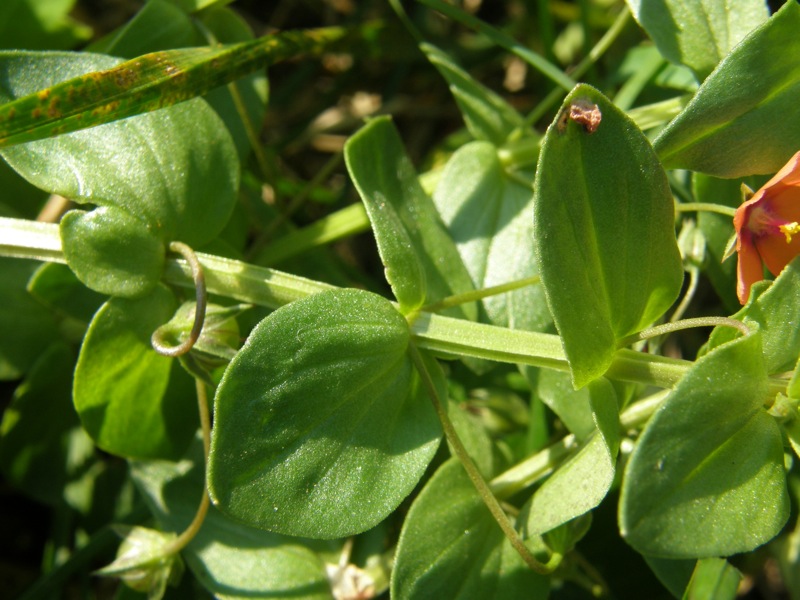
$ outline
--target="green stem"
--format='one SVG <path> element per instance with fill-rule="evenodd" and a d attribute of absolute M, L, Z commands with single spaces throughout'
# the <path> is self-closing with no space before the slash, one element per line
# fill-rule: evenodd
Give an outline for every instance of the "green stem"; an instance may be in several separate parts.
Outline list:
<path fill-rule="evenodd" d="M 206 517 L 210 502 L 206 484 L 204 481 L 202 498 L 197 511 L 190 525 L 174 540 L 163 549 L 166 557 L 180 552 L 198 533 Z M 211 427 L 207 388 L 205 383 L 196 377 L 195 381 L 204 451 L 204 470 L 207 474 L 208 459 L 210 448 L 210 437 Z"/>
<path fill-rule="evenodd" d="M 446 437 L 455 455 L 461 463 L 481 498 L 504 533 L 513 547 L 532 570 L 543 575 L 551 573 L 560 563 L 561 556 L 554 553 L 547 564 L 539 562 L 531 553 L 517 533 L 497 499 L 491 491 L 464 447 L 453 425 L 448 416 L 425 364 L 416 346 L 412 342 L 409 346 L 409 353 L 433 404 L 435 410 L 441 422 Z"/>
<path fill-rule="evenodd" d="M 588 71 L 616 40 L 630 19 L 630 12 L 626 5 L 618 15 L 615 21 L 593 48 L 589 54 L 572 70 L 571 75 L 573 79 L 578 80 Z M 556 88 L 547 95 L 525 119 L 525 127 L 533 127 L 564 95 L 561 89 Z"/>
<path fill-rule="evenodd" d="M 722 326 L 734 328 L 745 336 L 749 335 L 751 332 L 747 325 L 741 321 L 727 317 L 697 317 L 658 325 L 622 339 L 618 343 L 618 347 L 624 347 L 633 344 L 637 342 L 664 335 L 678 331 L 698 327 L 711 327 Z"/>
<path fill-rule="evenodd" d="M 164 356 L 177 357 L 188 353 L 195 345 L 201 334 L 205 319 L 207 304 L 207 296 L 204 272 L 196 254 L 187 244 L 175 241 L 170 244 L 170 250 L 179 254 L 185 259 L 190 267 L 196 292 L 196 302 L 193 326 L 187 339 L 177 346 L 170 346 L 164 343 L 163 336 L 165 331 L 161 327 L 155 330 L 151 337 L 151 344 L 156 351 Z"/>
<path fill-rule="evenodd" d="M 577 83 L 557 67 L 539 55 L 519 43 L 509 36 L 457 7 L 440 0 L 418 0 L 423 4 L 443 14 L 484 35 L 496 44 L 511 52 L 550 79 L 564 90 L 570 91 Z"/>
<path fill-rule="evenodd" d="M 538 275 L 509 282 L 495 286 L 484 288 L 450 296 L 434 303 L 424 306 L 421 310 L 425 312 L 435 313 L 451 307 L 480 300 L 489 297 L 506 293 L 532 285 L 540 283 L 540 278 Z"/>
<path fill-rule="evenodd" d="M 695 202 L 681 202 L 675 204 L 675 211 L 679 213 L 682 212 L 710 212 L 724 215 L 733 218 L 736 212 L 736 209 L 728 206 L 711 203 Z"/>

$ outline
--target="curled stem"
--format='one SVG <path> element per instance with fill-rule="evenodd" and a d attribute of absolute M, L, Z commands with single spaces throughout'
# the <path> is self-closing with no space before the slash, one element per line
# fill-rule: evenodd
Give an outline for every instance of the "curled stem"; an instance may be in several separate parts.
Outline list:
<path fill-rule="evenodd" d="M 719 326 L 731 327 L 736 329 L 745 336 L 749 335 L 751 331 L 744 322 L 728 317 L 697 317 L 663 324 L 642 331 L 622 339 L 618 344 L 618 347 L 624 347 L 634 343 L 678 331 L 690 328 L 708 326 L 714 327 Z"/>
<path fill-rule="evenodd" d="M 176 357 L 186 354 L 191 350 L 201 335 L 206 313 L 207 301 L 207 293 L 203 269 L 194 251 L 187 245 L 181 242 L 174 241 L 169 246 L 170 250 L 179 254 L 187 261 L 191 270 L 196 292 L 196 305 L 193 326 L 187 339 L 177 346 L 168 346 L 163 339 L 164 332 L 162 327 L 158 329 L 152 334 L 151 344 L 156 351 L 164 356 Z"/>
<path fill-rule="evenodd" d="M 197 534 L 207 514 L 210 501 L 204 477 L 203 493 L 200 504 L 192 521 L 186 529 L 174 540 L 165 547 L 164 552 L 167 557 L 182 550 Z M 210 434 L 211 428 L 207 388 L 205 383 L 199 379 L 195 378 L 196 389 L 204 450 L 204 473 L 207 473 L 207 466 L 210 447 Z"/>
<path fill-rule="evenodd" d="M 534 571 L 540 574 L 549 574 L 560 564 L 562 557 L 559 553 L 553 553 L 550 559 L 546 564 L 538 561 L 526 546 L 514 528 L 499 502 L 492 492 L 464 447 L 453 425 L 448 416 L 426 366 L 417 348 L 412 342 L 409 346 L 409 354 L 429 395 L 435 410 L 440 420 L 446 437 L 458 459 L 461 463 L 481 498 L 513 547 L 519 554 L 525 563 Z"/>

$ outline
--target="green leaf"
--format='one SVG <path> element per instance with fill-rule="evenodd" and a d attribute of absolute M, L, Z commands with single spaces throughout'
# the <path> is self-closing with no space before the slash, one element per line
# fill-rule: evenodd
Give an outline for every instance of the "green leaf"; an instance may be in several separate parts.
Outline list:
<path fill-rule="evenodd" d="M 416 600 L 448 598 L 454 600 L 468 600 L 543 598 L 548 594 L 548 579 L 531 571 L 512 547 L 483 503 L 460 463 L 455 459 L 451 459 L 439 468 L 412 505 L 401 532 L 392 579 L 391 597 L 397 600 L 411 599 Z"/>
<path fill-rule="evenodd" d="M 341 537 L 364 531 L 390 514 L 419 481 L 438 446 L 442 430 L 406 352 L 410 336 L 406 321 L 387 300 L 361 290 L 337 290 L 316 294 L 276 310 L 254 329 L 243 348 L 230 364 L 217 391 L 209 475 L 210 493 L 222 511 L 240 521 L 279 533 L 320 538 Z"/>
<path fill-rule="evenodd" d="M 72 210 L 65 214 L 60 223 L 60 232 L 66 260 L 77 277 L 89 288 L 102 294 L 124 297 L 134 297 L 143 295 L 151 291 L 158 282 L 163 270 L 165 255 L 164 243 L 142 222 L 121 208 L 110 206 L 99 208 L 90 212 L 79 210 Z"/>
<path fill-rule="evenodd" d="M 545 369 L 539 369 L 536 376 L 536 394 L 558 417 L 570 433 L 574 434 L 578 441 L 584 441 L 596 429 L 591 406 L 589 386 L 576 391 L 572 385 L 570 374 L 562 371 Z"/>
<path fill-rule="evenodd" d="M 106 298 L 83 285 L 66 265 L 57 263 L 44 263 L 35 271 L 28 284 L 28 291 L 40 302 L 58 315 L 70 318 L 87 325 Z"/>
<path fill-rule="evenodd" d="M 363 202 L 373 230 L 387 279 L 403 313 L 407 314 L 421 307 L 426 298 L 426 272 L 417 256 L 417 249 L 399 214 L 404 208 L 415 201 L 407 196 L 423 193 L 417 181 L 417 176 L 403 148 L 399 135 L 389 119 L 375 119 L 349 139 L 345 145 L 344 154 L 348 170 Z"/>
<path fill-rule="evenodd" d="M 692 559 L 678 560 L 666 559 L 648 556 L 643 556 L 644 560 L 659 580 L 669 591 L 676 598 L 680 598 L 687 587 L 694 571 L 697 561 Z"/>
<path fill-rule="evenodd" d="M 780 10 L 738 45 L 707 79 L 686 108 L 655 140 L 654 145 L 666 168 L 693 170 L 724 178 L 740 177 L 755 174 L 769 174 L 778 171 L 797 150 L 800 133 L 800 117 L 796 110 L 796 100 L 800 91 L 800 64 L 794 59 L 800 52 L 800 38 L 796 34 L 800 26 L 800 4 L 788 1 Z M 776 115 L 780 120 L 780 127 L 775 127 Z"/>
<path fill-rule="evenodd" d="M 432 198 L 455 243 L 476 288 L 490 287 L 537 275 L 538 270 L 530 241 L 534 234 L 530 213 L 533 209 L 533 195 L 531 189 L 509 175 L 498 158 L 498 148 L 487 142 L 478 141 L 466 144 L 457 150 L 446 164 Z M 491 324 L 535 331 L 543 331 L 552 325 L 552 320 L 547 307 L 542 286 L 532 285 L 521 289 L 487 298 L 482 303 Z"/>
<path fill-rule="evenodd" d="M 122 27 L 98 42 L 92 44 L 88 49 L 90 51 L 130 59 L 150 52 L 198 45 L 202 43 L 187 15 L 173 4 L 165 0 L 148 0 L 137 14 Z"/>
<path fill-rule="evenodd" d="M 430 303 L 454 294 L 473 290 L 472 281 L 432 201 L 422 188 L 397 131 L 389 118 L 381 117 L 372 120 L 349 140 L 345 150 L 348 169 L 368 212 L 393 291 L 403 307 L 416 308 L 424 301 Z M 474 320 L 477 314 L 473 305 L 463 305 L 451 310 L 451 316 L 465 316 Z"/>
<path fill-rule="evenodd" d="M 188 567 L 195 575 L 199 583 L 214 596 L 223 600 L 236 600 L 250 598 L 332 600 L 330 588 L 322 559 L 309 544 L 302 540 L 250 528 L 227 518 L 212 505 L 199 531 L 182 553 Z M 204 489 L 201 445 L 198 440 L 180 462 L 154 461 L 131 461 L 131 474 L 148 507 L 160 525 L 168 531 L 182 532 L 191 522 Z"/>
<path fill-rule="evenodd" d="M 111 298 L 95 315 L 84 339 L 75 373 L 73 399 L 84 427 L 99 447 L 114 454 L 130 457 L 171 457 L 181 454 L 197 429 L 196 400 L 184 389 L 176 388 L 176 378 L 185 377 L 172 359 L 157 354 L 150 345 L 150 336 L 158 326 L 169 320 L 176 307 L 176 302 L 171 292 L 163 286 L 158 286 L 147 296 L 137 299 Z"/>
<path fill-rule="evenodd" d="M 598 379 L 589 384 L 590 399 L 597 428 L 596 432 L 580 450 L 556 470 L 535 493 L 523 509 L 520 517 L 525 523 L 526 536 L 538 535 L 549 531 L 597 507 L 606 495 L 614 479 L 616 459 L 620 443 L 618 407 L 615 390 L 606 379 Z"/>
<path fill-rule="evenodd" d="M 26 286 L 38 264 L 32 261 L 21 260 L 14 258 L 2 258 L 0 262 L 0 304 L 3 308 L 0 313 L 0 380 L 16 379 L 24 375 L 46 348 L 59 337 L 56 322 L 52 314 L 27 291 Z"/>
<path fill-rule="evenodd" d="M 740 0 L 734 6 L 723 0 L 706 1 L 702 0 L 626 0 L 636 19 L 656 44 L 662 55 L 668 60 L 691 67 L 701 82 L 745 35 L 769 17 L 767 7 L 763 0 Z"/>
<path fill-rule="evenodd" d="M 41 502 L 55 506 L 63 501 L 64 487 L 85 466 L 76 452 L 69 452 L 72 436 L 86 437 L 71 402 L 72 373 L 75 365 L 74 352 L 64 344 L 56 343 L 44 352 L 29 373 L 25 381 L 16 389 L 11 403 L 3 412 L 0 428 L 0 467 L 6 480 Z"/>
<path fill-rule="evenodd" d="M 50 82 L 51 87 L 43 86 L 28 91 L 26 95 L 14 95 L 17 99 L 0 107 L 0 147 L 38 140 L 95 126 L 171 106 L 203 94 L 259 68 L 307 53 L 320 53 L 343 36 L 345 32 L 337 27 L 312 30 L 289 31 L 230 46 L 170 50 L 152 53 L 117 65 L 107 64 L 95 72 L 80 71 Z"/>
<path fill-rule="evenodd" d="M 795 327 L 787 327 L 787 323 L 793 323 L 800 309 L 800 259 L 794 259 L 765 291 L 753 299 L 733 317 L 748 324 L 757 324 L 761 334 L 763 356 L 767 373 L 776 374 L 794 369 L 800 355 L 800 331 Z M 739 336 L 737 330 L 729 327 L 717 327 L 712 333 L 705 347 L 705 352 Z"/>
<path fill-rule="evenodd" d="M 92 36 L 91 28 L 73 19 L 69 15 L 76 4 L 76 0 L 4 0 L 0 5 L 0 47 L 11 49 L 68 49 Z"/>
<path fill-rule="evenodd" d="M 665 174 L 647 140 L 631 121 L 595 89 L 581 84 L 567 97 L 559 117 L 548 129 L 537 169 L 534 206 L 534 247 L 547 300 L 570 364 L 574 387 L 579 388 L 604 373 L 611 363 L 618 340 L 649 325 L 668 309 L 680 290 L 683 273 L 674 231 L 672 198 Z M 602 118 L 595 130 L 568 117 L 571 110 L 596 116 L 595 106 Z"/>
<path fill-rule="evenodd" d="M 762 406 L 767 391 L 766 373 L 761 355 L 760 335 L 755 333 L 719 347 L 698 361 L 681 381 L 663 406 L 649 421 L 632 454 L 622 483 L 619 516 L 621 532 L 628 542 L 641 553 L 668 558 L 696 558 L 722 556 L 749 551 L 766 542 L 777 534 L 787 519 L 789 506 L 784 469 L 783 446 L 778 425 Z"/>
<path fill-rule="evenodd" d="M 498 95 L 475 80 L 465 71 L 451 60 L 449 55 L 431 44 L 421 43 L 420 48 L 449 84 L 451 92 L 459 106 L 466 125 L 470 132 L 476 139 L 489 141 L 498 146 L 503 144 L 514 130 L 524 127 L 524 121 L 519 113 Z"/>
<path fill-rule="evenodd" d="M 722 558 L 708 558 L 698 561 L 690 582 L 683 596 L 684 600 L 732 600 L 738 597 L 738 589 L 743 578 L 742 573 Z"/>
<path fill-rule="evenodd" d="M 102 208 L 85 216 L 75 212 L 64 219 L 62 229 L 62 241 L 70 265 L 84 283 L 102 293 L 130 296 L 146 293 L 158 279 L 162 267 L 164 243 L 178 239 L 192 246 L 199 246 L 213 239 L 225 225 L 233 206 L 239 179 L 239 166 L 230 137 L 220 120 L 202 100 L 194 100 L 183 105 L 128 121 L 109 124 L 100 129 L 72 134 L 3 150 L 2 155 L 11 166 L 37 187 L 82 203 L 89 203 Z M 19 95 L 45 87 L 72 75 L 116 64 L 116 59 L 93 54 L 37 53 L 0 54 L 7 75 L 5 93 Z M 61 106 L 54 97 L 53 107 Z"/>

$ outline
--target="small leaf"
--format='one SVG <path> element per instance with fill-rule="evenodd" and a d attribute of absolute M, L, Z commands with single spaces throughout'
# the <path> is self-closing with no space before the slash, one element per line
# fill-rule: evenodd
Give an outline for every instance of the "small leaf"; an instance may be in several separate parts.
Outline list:
<path fill-rule="evenodd" d="M 408 189 L 415 190 L 417 177 L 403 148 L 399 136 L 390 121 L 383 119 L 375 119 L 348 140 L 343 151 L 349 173 L 361 197 L 371 223 L 387 279 L 403 313 L 407 314 L 419 308 L 426 300 L 426 272 L 416 254 L 416 250 L 398 212 L 411 201 L 403 197 Z"/>
<path fill-rule="evenodd" d="M 137 299 L 114 298 L 105 303 L 92 320 L 83 343 L 75 372 L 73 399 L 84 427 L 100 448 L 114 454 L 133 457 L 169 457 L 183 452 L 197 428 L 196 400 L 177 387 L 186 379 L 172 359 L 157 354 L 150 345 L 150 335 L 174 313 L 176 303 L 171 291 L 160 285 L 147 296 Z"/>
<path fill-rule="evenodd" d="M 373 225 L 389 281 L 398 300 L 404 308 L 416 308 L 424 301 L 430 303 L 454 294 L 472 290 L 473 286 L 466 268 L 432 201 L 422 188 L 397 131 L 389 118 L 383 117 L 372 120 L 348 141 L 345 152 L 349 172 L 364 202 Z M 474 305 L 462 305 L 450 310 L 448 314 L 475 319 L 476 313 Z"/>
<path fill-rule="evenodd" d="M 721 558 L 707 558 L 698 561 L 690 582 L 683 596 L 684 600 L 732 600 L 738 596 L 738 590 L 743 578 L 742 573 L 725 560 Z"/>
<path fill-rule="evenodd" d="M 391 513 L 419 481 L 438 446 L 441 432 L 439 423 L 407 355 L 409 332 L 407 322 L 387 300 L 361 290 L 338 290 L 316 294 L 278 309 L 255 327 L 243 348 L 230 364 L 217 391 L 209 473 L 209 490 L 221 510 L 239 521 L 280 533 L 326 539 L 350 535 L 369 529 Z"/>
<path fill-rule="evenodd" d="M 661 133 L 653 145 L 666 168 L 693 170 L 724 178 L 741 177 L 756 174 L 769 174 L 778 171 L 797 150 L 800 137 L 800 117 L 796 109 L 796 100 L 800 91 L 800 63 L 794 59 L 800 52 L 800 38 L 796 34 L 800 26 L 800 5 L 796 2 L 786 2 L 780 10 L 750 35 L 727 56 L 703 84 L 687 107 Z M 776 118 L 780 119 L 780 127 L 775 127 Z"/>
<path fill-rule="evenodd" d="M 164 243 L 151 232 L 146 225 L 122 209 L 111 206 L 99 208 L 91 212 L 71 210 L 62 218 L 59 228 L 65 256 L 70 267 L 79 279 L 90 289 L 102 294 L 123 297 L 138 297 L 150 292 L 158 282 L 163 270 L 165 251 Z"/>
<path fill-rule="evenodd" d="M 524 121 L 519 113 L 498 95 L 475 80 L 452 60 L 449 55 L 431 44 L 423 43 L 420 48 L 449 84 L 451 92 L 458 104 L 465 122 L 470 132 L 476 139 L 489 141 L 496 145 L 502 145 L 513 131 L 525 127 Z"/>
<path fill-rule="evenodd" d="M 549 586 L 548 579 L 530 570 L 507 540 L 479 496 L 460 463 L 455 459 L 451 459 L 440 467 L 414 502 L 404 523 L 398 544 L 391 586 L 391 596 L 397 600 L 450 599 L 448 600 L 542 598 L 547 596 Z"/>
<path fill-rule="evenodd" d="M 44 263 L 36 271 L 28 283 L 28 291 L 39 301 L 57 314 L 71 318 L 87 325 L 106 298 L 83 285 L 66 265 L 58 263 Z"/>
<path fill-rule="evenodd" d="M 762 406 L 767 390 L 766 373 L 761 355 L 760 335 L 755 333 L 721 346 L 697 361 L 645 428 L 632 454 L 622 483 L 619 513 L 620 529 L 626 540 L 640 553 L 667 558 L 697 558 L 723 556 L 749 551 L 771 539 L 778 533 L 788 517 L 789 504 L 784 471 L 783 445 L 778 425 Z"/>
<path fill-rule="evenodd" d="M 635 18 L 653 40 L 664 57 L 673 62 L 691 67 L 701 82 L 745 35 L 768 17 L 767 5 L 761 0 L 740 0 L 734 7 L 724 1 L 686 0 L 626 0 Z"/>
<path fill-rule="evenodd" d="M 577 389 L 604 373 L 611 363 L 618 340 L 649 325 L 668 309 L 680 290 L 683 273 L 675 236 L 673 202 L 664 171 L 645 137 L 630 120 L 595 89 L 582 84 L 569 94 L 555 123 L 548 129 L 537 169 L 534 206 L 534 245 L 546 297 L 569 361 L 574 385 Z"/>
<path fill-rule="evenodd" d="M 597 428 L 596 432 L 578 452 L 558 468 L 535 493 L 523 509 L 520 517 L 525 523 L 525 531 L 528 536 L 538 535 L 549 531 L 597 507 L 606 495 L 614 479 L 616 459 L 619 447 L 619 420 L 616 393 L 610 383 L 604 379 L 599 379 L 589 384 L 589 393 Z"/>
<path fill-rule="evenodd" d="M 533 194 L 530 187 L 511 177 L 505 170 L 498 156 L 498 148 L 487 142 L 478 141 L 466 144 L 457 150 L 448 161 L 437 184 L 433 199 L 455 243 L 474 284 L 477 289 L 503 284 L 537 275 L 538 269 L 530 241 L 534 235 L 534 226 L 529 214 L 533 209 Z M 491 324 L 533 331 L 544 331 L 553 325 L 541 285 L 530 285 L 512 292 L 485 298 L 482 303 Z"/>

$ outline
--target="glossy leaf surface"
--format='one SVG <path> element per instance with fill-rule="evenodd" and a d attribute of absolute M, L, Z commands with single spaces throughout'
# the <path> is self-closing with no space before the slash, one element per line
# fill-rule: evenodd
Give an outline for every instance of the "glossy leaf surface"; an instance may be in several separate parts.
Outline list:
<path fill-rule="evenodd" d="M 645 137 L 631 121 L 596 90 L 581 84 L 566 99 L 559 117 L 548 129 L 540 157 L 535 185 L 534 218 L 535 234 L 533 242 L 548 303 L 569 361 L 575 388 L 580 387 L 604 373 L 611 362 L 618 340 L 645 327 L 663 314 L 679 293 L 683 274 L 674 232 L 672 198 L 664 172 Z M 570 111 L 588 112 L 589 116 L 601 119 L 592 133 L 589 126 L 568 117 Z"/>
<path fill-rule="evenodd" d="M 227 370 L 217 392 L 209 478 L 211 494 L 221 510 L 240 521 L 279 533 L 319 538 L 343 537 L 369 529 L 393 511 L 415 486 L 439 445 L 440 425 L 406 353 L 409 340 L 408 324 L 388 301 L 366 291 L 338 290 L 314 295 L 275 311 L 257 326 Z"/>
<path fill-rule="evenodd" d="M 630 459 L 623 481 L 619 512 L 620 528 L 628 543 L 644 554 L 672 558 L 693 558 L 725 556 L 751 550 L 775 536 L 786 521 L 789 509 L 784 470 L 783 445 L 777 423 L 762 407 L 766 392 L 766 371 L 761 357 L 760 336 L 756 333 L 721 346 L 698 361 L 647 425 Z"/>

